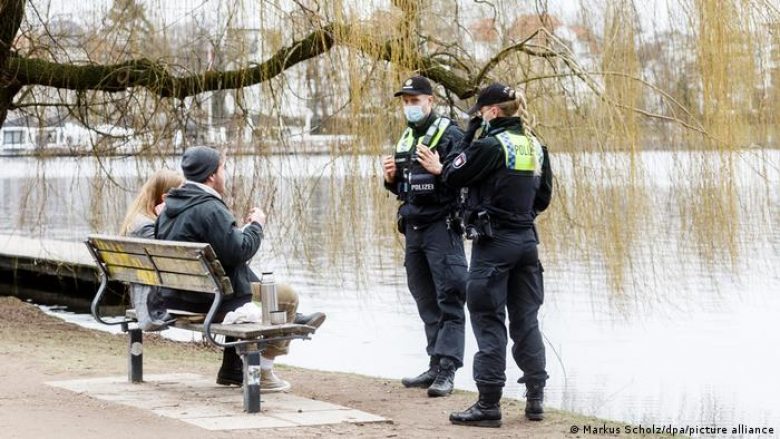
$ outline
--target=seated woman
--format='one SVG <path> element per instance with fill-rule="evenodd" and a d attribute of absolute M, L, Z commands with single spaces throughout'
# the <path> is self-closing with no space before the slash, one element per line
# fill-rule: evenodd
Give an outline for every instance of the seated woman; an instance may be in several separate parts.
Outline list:
<path fill-rule="evenodd" d="M 175 171 L 164 169 L 153 174 L 146 182 L 130 206 L 120 229 L 120 235 L 141 238 L 154 239 L 154 222 L 163 206 L 168 191 L 181 185 L 184 181 L 183 176 Z M 136 317 L 140 328 L 145 331 L 153 331 L 163 329 L 170 318 L 167 314 L 157 288 L 140 285 L 131 285 L 130 292 L 133 305 L 136 311 Z"/>

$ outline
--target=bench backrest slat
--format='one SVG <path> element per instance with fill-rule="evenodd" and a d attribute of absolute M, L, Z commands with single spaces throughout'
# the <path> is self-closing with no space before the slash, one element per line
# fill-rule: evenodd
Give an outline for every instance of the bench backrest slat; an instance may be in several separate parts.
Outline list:
<path fill-rule="evenodd" d="M 210 274 L 206 265 L 201 260 L 193 260 L 172 258 L 152 257 L 152 261 L 158 270 L 163 272 L 174 273 L 192 274 L 199 273 L 206 275 Z"/>
<path fill-rule="evenodd" d="M 215 259 L 216 257 L 209 244 L 179 242 L 177 241 L 163 241 L 133 238 L 124 238 L 120 239 L 116 237 L 92 235 L 89 238 L 90 243 L 99 250 L 104 250 L 119 253 L 146 254 L 153 256 L 163 256 L 196 259 L 202 254 L 207 258 Z"/>
<path fill-rule="evenodd" d="M 148 270 L 153 270 L 155 269 L 154 265 L 148 255 L 144 254 L 120 253 L 104 250 L 99 252 L 103 261 L 107 264 L 132 268 L 138 268 Z"/>
<path fill-rule="evenodd" d="M 177 273 L 158 272 L 151 270 L 146 270 L 117 266 L 107 265 L 106 269 L 112 279 L 121 281 L 141 284 L 189 291 L 213 293 L 218 286 L 213 277 L 209 275 L 189 275 Z"/>
<path fill-rule="evenodd" d="M 156 270 L 174 273 L 178 273 L 191 274 L 196 273 L 209 274 L 208 265 L 204 265 L 205 260 L 199 259 L 191 259 L 157 256 L 150 256 L 145 254 L 123 253 L 101 250 L 99 252 L 104 262 L 111 265 L 149 270 Z M 219 276 L 225 276 L 220 263 L 219 268 L 215 273 Z"/>
<path fill-rule="evenodd" d="M 98 260 L 105 268 L 110 280 L 114 280 L 198 292 L 213 293 L 220 288 L 225 295 L 233 292 L 230 283 L 210 244 L 155 240 L 99 235 L 89 235 L 87 242 Z"/>
<path fill-rule="evenodd" d="M 167 287 L 190 291 L 213 292 L 218 286 L 213 277 L 209 275 L 205 276 L 188 275 L 175 273 L 166 273 L 162 272 L 161 276 L 163 280 L 163 284 Z"/>

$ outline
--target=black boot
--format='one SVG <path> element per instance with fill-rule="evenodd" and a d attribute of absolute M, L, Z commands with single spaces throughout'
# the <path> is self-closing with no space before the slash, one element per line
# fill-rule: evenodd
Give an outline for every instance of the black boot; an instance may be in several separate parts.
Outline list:
<path fill-rule="evenodd" d="M 544 419 L 543 400 L 543 390 L 545 385 L 545 381 L 533 381 L 526 383 L 526 400 L 525 415 L 528 420 L 535 421 L 540 421 Z"/>
<path fill-rule="evenodd" d="M 316 312 L 306 315 L 307 314 L 296 313 L 293 323 L 311 326 L 315 328 L 319 328 L 326 319 L 326 315 L 321 312 Z"/>
<path fill-rule="evenodd" d="M 449 395 L 453 391 L 454 383 L 454 378 L 456 369 L 455 364 L 452 360 L 444 356 L 440 361 L 439 370 L 434 381 L 428 389 L 428 397 L 441 397 Z"/>
<path fill-rule="evenodd" d="M 234 385 L 241 386 L 243 383 L 243 364 L 241 359 L 234 347 L 224 348 L 222 364 L 218 372 L 216 383 L 220 385 Z M 234 341 L 227 339 L 233 337 L 226 337 L 226 341 Z"/>
<path fill-rule="evenodd" d="M 402 379 L 402 384 L 407 388 L 427 388 L 432 385 L 438 373 L 439 365 L 438 367 L 439 362 L 438 358 L 432 357 L 429 364 L 429 369 L 414 377 L 406 377 Z"/>
<path fill-rule="evenodd" d="M 464 411 L 451 413 L 449 418 L 451 423 L 457 425 L 480 427 L 489 427 L 496 428 L 501 426 L 501 420 L 502 416 L 500 407 L 501 389 L 496 390 L 494 389 L 487 391 L 480 390 L 479 399 L 476 403 Z"/>

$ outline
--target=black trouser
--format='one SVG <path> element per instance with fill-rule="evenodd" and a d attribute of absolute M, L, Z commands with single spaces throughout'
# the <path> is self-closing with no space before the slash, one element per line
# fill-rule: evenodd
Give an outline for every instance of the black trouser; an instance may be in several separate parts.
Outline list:
<path fill-rule="evenodd" d="M 191 302 L 179 299 L 175 297 L 165 297 L 163 303 L 167 309 L 173 309 L 205 314 L 207 314 L 213 302 Z M 213 319 L 214 323 L 221 323 L 228 312 L 236 310 L 253 299 L 251 295 L 243 295 L 241 296 L 231 295 L 224 298 L 219 307 Z M 223 354 L 222 368 L 225 372 L 232 371 L 238 374 L 242 369 L 243 362 L 237 353 L 235 347 L 229 347 L 224 349 Z M 226 337 L 224 342 L 232 342 L 238 339 L 231 337 Z"/>
<path fill-rule="evenodd" d="M 467 266 L 461 236 L 447 229 L 446 223 L 444 219 L 424 226 L 406 225 L 405 231 L 406 241 L 405 264 L 409 289 L 416 302 L 419 314 L 424 323 L 427 340 L 427 352 L 434 362 L 441 357 L 449 357 L 459 369 L 463 364 L 465 321 L 464 305 L 465 297 L 465 283 L 467 275 Z"/>
<path fill-rule="evenodd" d="M 467 288 L 467 300 L 472 326 L 478 345 L 478 351 L 475 355 L 473 374 L 477 387 L 481 389 L 503 387 L 505 381 L 507 333 L 505 322 L 507 311 L 509 316 L 509 334 L 514 343 L 512 350 L 514 360 L 524 373 L 523 382 L 543 382 L 547 379 L 545 349 L 538 325 L 537 314 L 544 297 L 542 271 L 538 257 L 536 237 L 532 229 L 503 229 L 494 230 L 494 238 L 481 240 L 473 245 Z"/>

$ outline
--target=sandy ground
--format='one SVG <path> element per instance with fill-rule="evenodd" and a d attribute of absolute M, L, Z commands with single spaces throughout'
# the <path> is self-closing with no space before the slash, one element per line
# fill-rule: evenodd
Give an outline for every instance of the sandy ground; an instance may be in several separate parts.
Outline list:
<path fill-rule="evenodd" d="M 215 432 L 203 430 L 176 420 L 160 417 L 150 412 L 103 401 L 44 385 L 48 381 L 126 374 L 126 337 L 88 330 L 44 314 L 36 307 L 8 297 L 0 297 L 0 438 L 133 438 L 255 438 L 260 433 L 256 430 Z M 261 434 L 279 438 L 349 437 L 374 438 L 452 438 L 595 437 L 591 434 L 569 434 L 572 425 L 602 425 L 602 421 L 559 411 L 549 411 L 545 421 L 533 424 L 522 417 L 523 403 L 516 401 L 503 402 L 504 426 L 498 430 L 453 426 L 448 421 L 449 412 L 465 408 L 475 401 L 476 394 L 458 391 L 446 398 L 428 398 L 422 389 L 405 389 L 396 381 L 346 374 L 280 367 L 280 375 L 292 382 L 294 394 L 347 406 L 393 419 L 391 424 L 342 425 L 286 429 L 263 430 Z M 153 336 L 145 336 L 144 373 L 189 372 L 215 377 L 222 353 L 207 346 L 172 342 Z M 236 399 L 241 399 L 240 389 L 236 388 Z"/>

